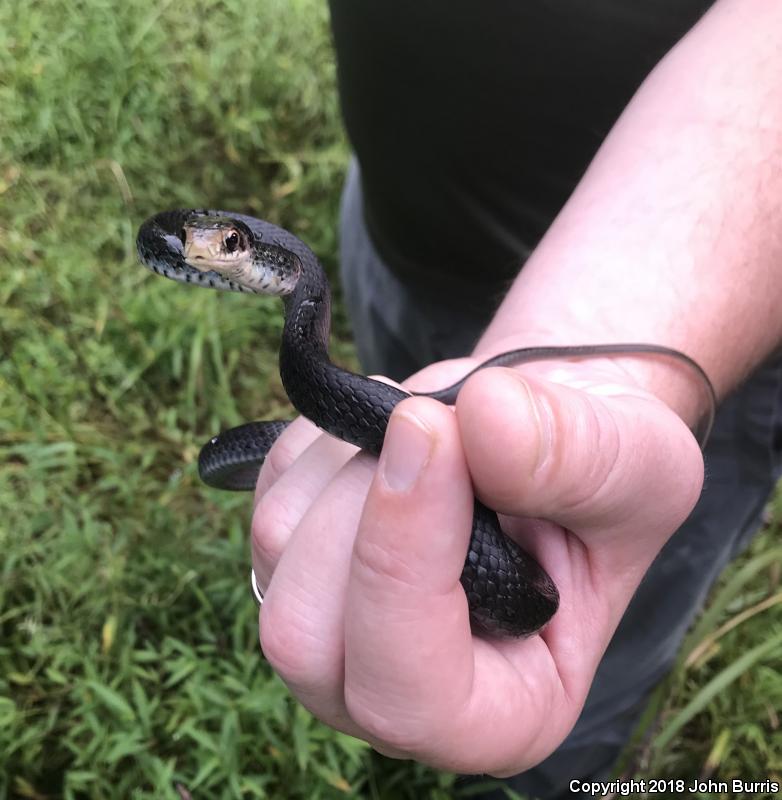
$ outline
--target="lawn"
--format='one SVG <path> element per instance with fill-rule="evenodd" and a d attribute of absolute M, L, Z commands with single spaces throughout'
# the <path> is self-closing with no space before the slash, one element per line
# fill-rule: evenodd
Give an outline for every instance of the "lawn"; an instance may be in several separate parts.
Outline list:
<path fill-rule="evenodd" d="M 376 756 L 364 744 L 324 728 L 292 700 L 258 653 L 256 612 L 248 594 L 248 497 L 208 491 L 198 480 L 194 462 L 201 442 L 223 426 L 290 413 L 275 367 L 281 320 L 280 302 L 185 289 L 157 278 L 136 265 L 134 234 L 143 218 L 162 207 L 211 205 L 257 214 L 298 232 L 334 271 L 337 201 L 348 154 L 339 118 L 325 0 L 269 0 L 178 3 L 147 0 L 44 1 L 32 4 L 0 3 L 0 706 L 0 798 L 446 798 L 455 791 L 453 776 Z M 782 778 L 782 611 L 780 515 L 771 510 L 767 529 L 724 579 L 688 642 L 682 661 L 649 710 L 650 723 L 627 754 L 627 775 L 646 777 Z M 348 326 L 336 303 L 336 360 L 352 363 Z"/>

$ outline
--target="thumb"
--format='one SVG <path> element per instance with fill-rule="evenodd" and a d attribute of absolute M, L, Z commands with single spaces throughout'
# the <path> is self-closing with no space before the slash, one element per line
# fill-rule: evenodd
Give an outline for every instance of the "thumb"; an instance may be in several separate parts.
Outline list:
<path fill-rule="evenodd" d="M 703 481 L 703 462 L 699 448 L 683 421 L 665 404 L 636 387 L 610 385 L 604 380 L 576 388 L 507 369 L 487 369 L 471 378 L 463 388 L 457 402 L 457 414 L 463 445 L 478 496 L 489 506 L 509 515 L 546 518 L 574 531 L 598 530 L 604 532 L 625 529 L 631 520 L 635 528 L 672 531 L 685 518 L 697 500 Z"/>
<path fill-rule="evenodd" d="M 474 498 L 453 412 L 433 399 L 415 397 L 403 401 L 393 412 L 376 476 L 368 494 L 353 551 L 346 606 L 345 629 L 345 701 L 352 718 L 376 739 L 405 749 L 423 747 L 455 707 L 459 707 L 469 695 L 473 672 L 473 655 L 466 597 L 459 581 L 470 533 Z M 442 665 L 449 665 L 444 677 Z"/>

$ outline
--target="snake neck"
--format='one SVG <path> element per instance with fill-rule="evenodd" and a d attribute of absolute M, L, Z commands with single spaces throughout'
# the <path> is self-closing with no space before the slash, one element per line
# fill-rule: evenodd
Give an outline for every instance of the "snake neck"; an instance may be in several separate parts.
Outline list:
<path fill-rule="evenodd" d="M 301 260 L 302 272 L 293 293 L 284 297 L 285 319 L 283 334 L 283 345 L 287 342 L 299 349 L 310 349 L 328 359 L 328 346 L 330 333 L 331 301 L 329 286 L 322 269 L 313 257 Z"/>
<path fill-rule="evenodd" d="M 302 259 L 302 275 L 293 293 L 285 298 L 285 321 L 279 359 L 280 374 L 288 397 L 299 412 L 329 433 L 372 453 L 379 454 L 390 415 L 395 405 L 408 394 L 403 391 L 363 376 L 352 373 L 333 364 L 328 356 L 328 345 L 330 325 L 330 294 L 325 276 L 318 262 Z"/>

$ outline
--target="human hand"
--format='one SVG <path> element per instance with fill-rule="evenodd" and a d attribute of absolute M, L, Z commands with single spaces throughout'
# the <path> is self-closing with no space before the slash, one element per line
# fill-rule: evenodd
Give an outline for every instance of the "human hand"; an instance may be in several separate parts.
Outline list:
<path fill-rule="evenodd" d="M 262 651 L 297 698 L 325 723 L 366 740 L 387 755 L 413 758 L 443 769 L 508 776 L 541 761 L 560 744 L 577 719 L 603 651 L 640 580 L 662 545 L 688 514 L 700 493 L 704 465 L 691 432 L 669 407 L 639 387 L 625 373 L 597 361 L 524 365 L 523 370 L 487 369 L 474 375 L 462 389 L 454 412 L 429 398 L 410 398 L 395 408 L 379 462 L 298 419 L 272 449 L 259 479 L 253 523 L 253 564 L 266 596 L 260 617 Z M 471 528 L 473 492 L 487 505 L 503 513 L 503 528 L 540 562 L 560 588 L 561 608 L 541 634 L 517 641 L 483 639 L 471 636 L 465 595 L 459 582 Z M 415 389 L 446 385 L 474 364 L 463 360 L 433 365 L 409 383 Z"/>

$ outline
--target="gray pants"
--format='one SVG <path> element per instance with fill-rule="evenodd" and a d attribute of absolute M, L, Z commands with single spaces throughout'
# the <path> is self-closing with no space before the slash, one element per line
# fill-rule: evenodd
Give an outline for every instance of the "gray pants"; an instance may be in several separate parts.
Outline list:
<path fill-rule="evenodd" d="M 758 371 L 721 405 L 706 453 L 706 480 L 702 497 L 687 521 L 671 538 L 649 570 L 625 614 L 600 665 L 580 719 L 561 747 L 536 768 L 506 781 L 514 790 L 541 798 L 569 797 L 569 780 L 603 777 L 610 771 L 632 731 L 653 688 L 670 669 L 683 638 L 720 571 L 745 546 L 760 526 L 762 511 L 780 473 L 782 434 L 778 411 L 782 408 L 782 360 L 778 356 Z M 367 371 L 402 379 L 431 362 L 469 354 L 489 319 L 472 316 L 469 310 L 445 305 L 418 293 L 391 274 L 374 249 L 364 224 L 360 179 L 355 163 L 349 171 L 341 209 L 341 276 L 360 358 Z"/>

